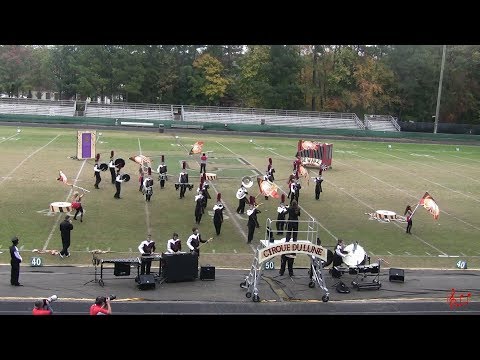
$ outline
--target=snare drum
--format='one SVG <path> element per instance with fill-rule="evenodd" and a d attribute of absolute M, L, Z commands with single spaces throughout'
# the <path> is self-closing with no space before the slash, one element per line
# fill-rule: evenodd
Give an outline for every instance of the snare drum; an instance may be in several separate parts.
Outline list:
<path fill-rule="evenodd" d="M 212 173 L 206 172 L 205 175 L 206 180 L 210 181 L 215 180 L 217 179 L 217 175 L 214 173 Z"/>
<path fill-rule="evenodd" d="M 344 258 L 343 256 L 343 261 L 346 265 L 350 267 L 354 267 L 360 265 L 364 265 L 366 261 L 366 253 L 364 249 L 360 245 L 356 244 L 352 244 L 345 246 L 344 251 L 347 251 L 348 253 Z"/>

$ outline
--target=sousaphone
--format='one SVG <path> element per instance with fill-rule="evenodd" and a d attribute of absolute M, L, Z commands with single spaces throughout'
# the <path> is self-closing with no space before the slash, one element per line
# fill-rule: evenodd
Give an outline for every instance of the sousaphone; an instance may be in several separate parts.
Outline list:
<path fill-rule="evenodd" d="M 242 179 L 242 184 L 245 188 L 249 188 L 253 186 L 253 182 L 250 176 L 244 176 Z"/>

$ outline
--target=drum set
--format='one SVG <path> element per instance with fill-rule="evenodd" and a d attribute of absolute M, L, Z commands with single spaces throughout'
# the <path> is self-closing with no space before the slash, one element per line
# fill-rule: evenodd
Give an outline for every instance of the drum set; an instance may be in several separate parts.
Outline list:
<path fill-rule="evenodd" d="M 380 260 L 376 263 L 370 263 L 370 258 L 362 246 L 361 246 L 356 242 L 345 246 L 344 251 L 348 252 L 343 259 L 343 263 L 348 267 L 338 266 L 334 266 L 331 270 L 332 276 L 338 278 L 347 273 L 350 275 L 355 275 L 355 278 L 351 281 L 352 286 L 358 290 L 367 289 L 373 289 L 378 290 L 382 286 L 379 280 L 380 272 Z M 369 277 L 373 278 L 370 281 L 365 280 Z"/>

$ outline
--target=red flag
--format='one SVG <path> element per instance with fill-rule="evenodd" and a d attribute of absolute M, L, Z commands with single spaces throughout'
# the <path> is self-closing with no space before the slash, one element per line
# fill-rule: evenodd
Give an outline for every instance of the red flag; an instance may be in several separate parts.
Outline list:
<path fill-rule="evenodd" d="M 193 146 L 189 153 L 190 155 L 195 154 L 201 153 L 204 142 L 200 141 L 197 141 Z"/>
<path fill-rule="evenodd" d="M 271 197 L 276 198 L 280 198 L 280 194 L 278 192 L 278 186 L 275 184 L 267 180 L 262 179 L 261 177 L 257 177 L 257 181 L 259 186 L 260 192 L 262 195 Z"/>
<path fill-rule="evenodd" d="M 434 199 L 432 198 L 428 192 L 426 192 L 422 198 L 420 200 L 419 205 L 422 205 L 426 210 L 432 214 L 434 219 L 437 220 L 439 216 L 440 211 L 438 205 Z"/>

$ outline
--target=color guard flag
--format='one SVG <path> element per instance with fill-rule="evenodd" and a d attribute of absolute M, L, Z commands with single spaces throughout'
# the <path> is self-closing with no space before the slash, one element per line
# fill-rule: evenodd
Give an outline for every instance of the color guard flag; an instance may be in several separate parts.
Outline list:
<path fill-rule="evenodd" d="M 278 186 L 271 182 L 267 180 L 262 179 L 261 177 L 257 177 L 257 181 L 259 186 L 260 192 L 262 195 L 271 197 L 276 198 L 280 198 L 280 194 L 278 192 Z"/>
<path fill-rule="evenodd" d="M 440 211 L 438 206 L 434 199 L 432 198 L 428 192 L 426 192 L 422 198 L 420 200 L 419 205 L 422 205 L 426 210 L 432 214 L 434 219 L 437 220 L 439 216 Z"/>
<path fill-rule="evenodd" d="M 137 155 L 135 156 L 129 157 L 129 159 L 141 165 L 145 165 L 146 166 L 151 167 L 151 159 L 143 155 Z"/>
<path fill-rule="evenodd" d="M 197 141 L 193 146 L 189 153 L 189 155 L 201 153 L 204 142 L 200 141 Z"/>

